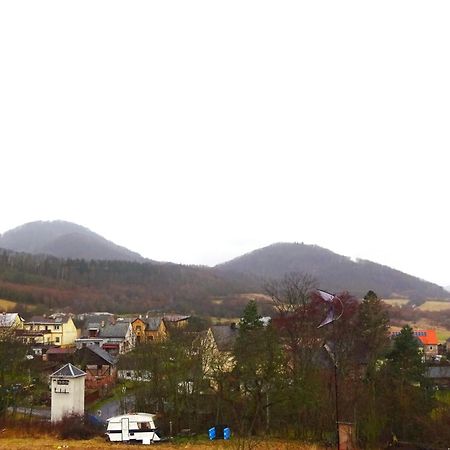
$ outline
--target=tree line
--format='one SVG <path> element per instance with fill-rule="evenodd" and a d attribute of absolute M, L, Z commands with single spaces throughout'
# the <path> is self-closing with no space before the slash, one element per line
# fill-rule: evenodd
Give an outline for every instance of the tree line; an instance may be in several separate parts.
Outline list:
<path fill-rule="evenodd" d="M 103 261 L 75 259 L 61 259 L 45 255 L 39 256 L 2 250 L 0 254 L 0 297 L 19 302 L 22 312 L 26 315 L 27 305 L 33 305 L 36 312 L 68 308 L 75 312 L 84 312 L 90 310 L 107 310 L 118 313 L 133 311 L 144 312 L 150 309 L 176 310 L 183 313 L 189 313 L 196 310 L 218 315 L 236 315 L 241 309 L 242 305 L 227 307 L 211 303 L 211 297 L 236 296 L 242 292 L 254 291 L 260 289 L 260 282 L 244 275 L 221 273 L 210 268 L 172 264 L 144 263 L 121 261 Z M 124 311 L 124 304 L 129 310 Z"/>
<path fill-rule="evenodd" d="M 157 412 L 163 425 L 170 421 L 177 431 L 186 428 L 199 432 L 216 423 L 229 424 L 238 436 L 257 436 L 272 435 L 322 443 L 336 443 L 336 420 L 353 423 L 358 444 L 364 448 L 376 448 L 396 440 L 420 442 L 438 446 L 450 442 L 450 434 L 446 425 L 450 417 L 450 407 L 445 393 L 435 391 L 425 376 L 426 367 L 411 327 L 405 326 L 397 337 L 391 341 L 388 331 L 389 320 L 386 308 L 374 292 L 369 291 L 362 302 L 345 292 L 339 295 L 344 307 L 342 318 L 323 328 L 317 328 L 326 312 L 324 303 L 314 290 L 314 280 L 309 276 L 290 275 L 265 287 L 271 297 L 276 313 L 267 327 L 262 324 L 256 302 L 249 302 L 242 313 L 235 342 L 229 352 L 213 352 L 201 335 L 189 333 L 175 333 L 169 341 L 143 344 L 121 361 L 122 368 L 132 368 L 145 376 L 146 380 L 137 383 L 135 394 L 137 409 Z"/>

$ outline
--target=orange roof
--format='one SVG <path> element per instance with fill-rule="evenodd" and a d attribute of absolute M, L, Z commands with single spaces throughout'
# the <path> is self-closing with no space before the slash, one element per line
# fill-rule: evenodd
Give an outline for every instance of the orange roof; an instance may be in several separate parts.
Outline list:
<path fill-rule="evenodd" d="M 424 345 L 437 345 L 438 343 L 436 332 L 433 328 L 428 330 L 414 330 L 414 335 L 418 337 Z"/>

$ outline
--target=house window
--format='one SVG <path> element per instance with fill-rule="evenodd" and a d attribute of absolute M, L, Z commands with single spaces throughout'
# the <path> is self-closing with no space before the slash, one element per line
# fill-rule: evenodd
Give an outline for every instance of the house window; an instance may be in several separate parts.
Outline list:
<path fill-rule="evenodd" d="M 434 348 L 431 346 L 428 348 L 431 350 Z"/>
<path fill-rule="evenodd" d="M 60 337 L 56 337 L 55 340 L 56 343 L 59 343 L 60 341 Z"/>
<path fill-rule="evenodd" d="M 59 325 L 55 325 L 55 330 L 59 330 L 60 326 Z"/>

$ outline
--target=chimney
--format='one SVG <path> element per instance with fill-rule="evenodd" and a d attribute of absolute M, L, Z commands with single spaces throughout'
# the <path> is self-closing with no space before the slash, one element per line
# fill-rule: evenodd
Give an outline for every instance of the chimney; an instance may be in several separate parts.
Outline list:
<path fill-rule="evenodd" d="M 103 328 L 105 326 L 105 322 L 103 319 L 101 322 L 101 327 Z"/>

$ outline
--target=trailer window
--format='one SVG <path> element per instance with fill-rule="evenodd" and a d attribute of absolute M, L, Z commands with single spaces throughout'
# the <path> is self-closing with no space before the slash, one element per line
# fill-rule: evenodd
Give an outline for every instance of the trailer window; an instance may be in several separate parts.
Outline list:
<path fill-rule="evenodd" d="M 138 422 L 138 426 L 139 430 L 143 431 L 147 431 L 151 430 L 150 423 L 148 422 Z"/>

